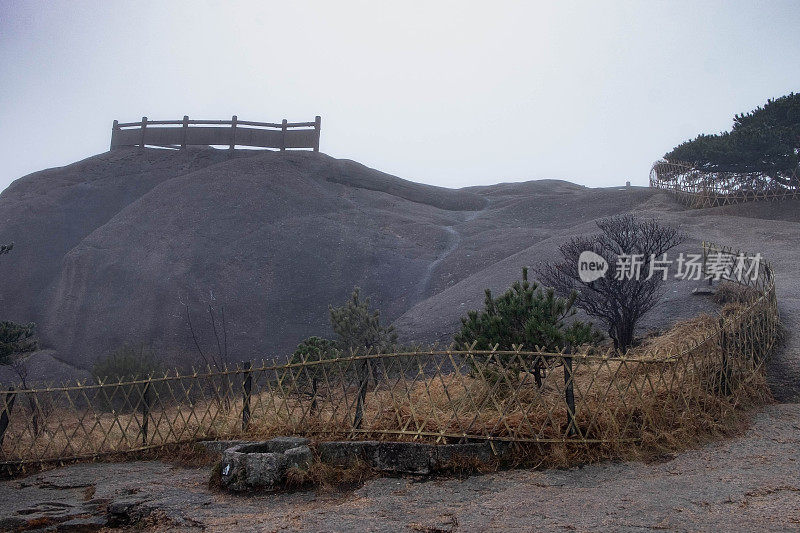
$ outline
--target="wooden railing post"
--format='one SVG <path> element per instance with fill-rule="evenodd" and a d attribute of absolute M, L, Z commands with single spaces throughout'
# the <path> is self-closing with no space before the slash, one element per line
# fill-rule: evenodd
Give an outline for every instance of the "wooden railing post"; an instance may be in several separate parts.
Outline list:
<path fill-rule="evenodd" d="M 320 139 L 321 129 L 321 117 L 316 115 L 315 120 L 315 141 L 313 151 L 315 152 L 319 152 Z"/>
<path fill-rule="evenodd" d="M 281 146 L 280 150 L 285 152 L 286 148 L 286 144 L 287 126 L 287 119 L 283 119 L 282 121 L 281 132 L 282 130 Z"/>
<path fill-rule="evenodd" d="M 145 385 L 142 396 L 142 408 L 141 406 L 143 420 L 141 428 L 142 440 L 142 445 L 147 447 L 148 437 L 148 431 L 150 411 L 150 381 L 149 378 Z"/>
<path fill-rule="evenodd" d="M 119 129 L 119 123 L 118 119 L 113 121 L 110 148 L 112 151 L 115 147 L 115 136 L 117 133 Z"/>
<path fill-rule="evenodd" d="M 141 132 L 140 147 L 143 148 L 145 147 L 145 135 L 147 123 L 148 118 L 145 115 L 143 118 L 142 116 L 141 128 Z"/>
<path fill-rule="evenodd" d="M 248 430 L 251 414 L 251 407 L 252 379 L 252 362 L 248 362 L 246 367 L 247 369 L 243 385 L 243 397 L 242 420 L 242 430 L 243 432 Z"/>
<path fill-rule="evenodd" d="M 368 359 L 364 359 L 359 378 L 359 388 L 353 425 L 354 429 L 360 429 L 362 425 L 363 419 L 364 403 L 365 403 L 369 374 Z"/>
<path fill-rule="evenodd" d="M 575 417 L 576 413 L 575 409 L 574 388 L 573 359 L 571 356 L 571 348 L 567 347 L 563 357 L 565 392 L 565 398 L 567 409 L 567 436 L 571 437 L 576 435 L 577 431 L 577 427 Z"/>
<path fill-rule="evenodd" d="M 231 137 L 229 150 L 232 152 L 235 148 L 236 140 L 236 136 L 237 116 L 233 114 L 231 122 Z"/>
<path fill-rule="evenodd" d="M 16 395 L 15 389 L 12 386 L 5 395 L 3 409 L 0 413 L 0 448 L 2 446 L 5 434 L 10 423 L 10 415 L 15 401 Z"/>
<path fill-rule="evenodd" d="M 719 320 L 720 334 L 721 367 L 720 376 L 720 390 L 723 395 L 728 395 L 730 392 L 730 372 L 727 355 L 728 347 L 728 342 L 724 319 L 720 318 Z"/>
<path fill-rule="evenodd" d="M 181 149 L 187 149 L 188 127 L 188 123 L 189 119 L 188 115 L 184 115 L 183 119 L 182 132 L 183 133 L 182 140 Z"/>

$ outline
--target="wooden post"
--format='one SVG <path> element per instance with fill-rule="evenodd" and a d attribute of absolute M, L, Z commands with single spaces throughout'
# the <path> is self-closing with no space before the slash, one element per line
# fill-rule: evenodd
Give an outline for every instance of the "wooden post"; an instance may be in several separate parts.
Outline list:
<path fill-rule="evenodd" d="M 577 431 L 577 427 L 575 417 L 576 412 L 575 408 L 573 375 L 573 363 L 571 355 L 571 348 L 568 346 L 563 357 L 565 392 L 565 398 L 567 409 L 567 424 L 568 422 L 567 436 L 571 437 L 576 435 Z"/>
<path fill-rule="evenodd" d="M 707 267 L 707 247 L 705 241 L 703 241 L 702 244 L 702 275 L 704 276 L 706 275 Z"/>
<path fill-rule="evenodd" d="M 282 121 L 281 132 L 282 130 L 281 146 L 280 150 L 285 152 L 286 148 L 286 144 L 287 126 L 287 119 L 283 119 Z"/>
<path fill-rule="evenodd" d="M 536 355 L 534 360 L 533 371 L 534 378 L 537 388 L 541 390 L 542 384 L 542 360 L 541 356 Z"/>
<path fill-rule="evenodd" d="M 141 128 L 141 132 L 140 147 L 143 148 L 145 147 L 145 134 L 147 123 L 147 117 L 145 116 L 146 117 L 142 117 Z"/>
<path fill-rule="evenodd" d="M 0 413 L 0 447 L 2 446 L 4 437 L 10 422 L 10 415 L 15 401 L 16 393 L 13 387 L 11 387 L 5 396 L 3 409 Z"/>
<path fill-rule="evenodd" d="M 231 122 L 232 127 L 231 130 L 231 137 L 229 150 L 232 152 L 235 148 L 236 132 L 237 120 L 237 116 L 233 114 Z"/>
<path fill-rule="evenodd" d="M 115 147 L 115 138 L 114 138 L 117 133 L 119 129 L 118 123 L 119 124 L 118 120 L 114 120 L 113 123 L 112 128 L 112 132 L 110 145 L 110 149 L 113 150 Z"/>
<path fill-rule="evenodd" d="M 252 362 L 247 362 L 247 370 L 243 385 L 243 397 L 242 420 L 242 430 L 243 432 L 248 430 L 251 413 L 250 407 L 251 403 L 252 383 Z"/>
<path fill-rule="evenodd" d="M 181 149 L 187 149 L 188 125 L 189 118 L 188 115 L 184 115 L 183 120 L 183 124 L 182 128 L 183 134 L 182 140 Z"/>
<path fill-rule="evenodd" d="M 321 129 L 321 117 L 316 115 L 315 120 L 315 142 L 313 150 L 315 152 L 319 152 L 320 139 Z"/>
<path fill-rule="evenodd" d="M 366 358 L 362 365 L 361 375 L 359 377 L 359 388 L 357 400 L 355 416 L 354 417 L 354 429 L 360 429 L 363 421 L 363 413 L 367 387 L 368 378 L 369 374 L 368 361 Z"/>
<path fill-rule="evenodd" d="M 312 401 L 310 411 L 312 414 L 316 412 L 317 408 L 317 403 L 318 381 L 318 377 L 313 377 L 312 380 Z"/>
<path fill-rule="evenodd" d="M 721 394 L 728 395 L 730 392 L 729 375 L 730 371 L 727 358 L 728 342 L 725 328 L 724 319 L 719 318 L 720 334 L 721 366 L 720 387 Z"/>
<path fill-rule="evenodd" d="M 141 426 L 142 442 L 142 446 L 147 446 L 148 438 L 148 430 L 150 411 L 150 381 L 149 378 L 145 385 L 142 396 L 142 406 L 141 408 L 143 421 Z"/>

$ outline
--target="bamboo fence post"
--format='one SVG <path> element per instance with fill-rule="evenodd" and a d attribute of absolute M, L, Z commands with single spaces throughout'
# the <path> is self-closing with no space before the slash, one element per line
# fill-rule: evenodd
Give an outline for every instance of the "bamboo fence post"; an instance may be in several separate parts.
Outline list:
<path fill-rule="evenodd" d="M 141 125 L 141 129 L 140 148 L 144 149 L 145 145 L 145 135 L 148 118 L 145 116 L 143 117 L 142 118 Z"/>
<path fill-rule="evenodd" d="M 563 357 L 565 391 L 565 398 L 567 409 L 567 424 L 568 422 L 567 436 L 571 437 L 576 435 L 577 431 L 577 427 L 575 417 L 576 412 L 575 407 L 573 373 L 573 363 L 571 355 L 572 351 L 568 345 Z"/>
<path fill-rule="evenodd" d="M 148 431 L 150 411 L 150 386 L 151 382 L 149 377 L 147 382 L 145 385 L 142 395 L 142 417 L 143 419 L 141 429 L 142 441 L 142 445 L 146 447 L 148 440 Z"/>
<path fill-rule="evenodd" d="M 315 133 L 315 140 L 313 150 L 315 152 L 319 152 L 320 139 L 321 131 L 321 117 L 316 115 L 315 120 L 315 127 L 314 125 Z"/>
<path fill-rule="evenodd" d="M 184 115 L 183 119 L 182 130 L 182 140 L 181 149 L 187 149 L 188 125 L 189 119 L 188 115 Z"/>
<path fill-rule="evenodd" d="M 235 148 L 237 117 L 237 116 L 233 114 L 231 122 L 231 137 L 229 149 L 232 153 Z"/>
<path fill-rule="evenodd" d="M 286 144 L 287 126 L 288 123 L 287 119 L 283 119 L 282 122 L 281 129 L 282 133 L 281 142 L 281 146 L 280 150 L 285 152 L 286 148 Z"/>
<path fill-rule="evenodd" d="M 242 420 L 242 431 L 244 432 L 248 430 L 251 416 L 251 405 L 252 383 L 252 362 L 248 362 L 246 366 L 246 371 L 243 386 L 243 397 Z"/>
<path fill-rule="evenodd" d="M 0 447 L 2 446 L 5 434 L 10 422 L 10 415 L 15 401 L 16 395 L 15 389 L 11 387 L 4 397 L 4 406 L 2 411 L 0 414 Z"/>

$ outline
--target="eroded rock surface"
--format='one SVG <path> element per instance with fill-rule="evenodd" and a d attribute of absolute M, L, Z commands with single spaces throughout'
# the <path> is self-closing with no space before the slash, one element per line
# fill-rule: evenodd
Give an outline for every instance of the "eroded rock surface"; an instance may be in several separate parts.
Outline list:
<path fill-rule="evenodd" d="M 424 482 L 402 478 L 379 478 L 352 492 L 306 492 L 235 495 L 208 490 L 208 468 L 178 468 L 159 462 L 141 462 L 74 465 L 20 479 L 0 482 L 0 530 L 62 525 L 74 520 L 104 522 L 111 529 L 132 525 L 147 530 L 194 531 L 326 531 L 513 531 L 518 530 L 641 531 L 651 529 L 703 531 L 783 531 L 800 529 L 800 404 L 771 405 L 754 414 L 753 424 L 744 436 L 715 443 L 659 463 L 645 464 L 634 462 L 606 463 L 565 470 L 515 470 L 459 479 L 435 479 Z"/>

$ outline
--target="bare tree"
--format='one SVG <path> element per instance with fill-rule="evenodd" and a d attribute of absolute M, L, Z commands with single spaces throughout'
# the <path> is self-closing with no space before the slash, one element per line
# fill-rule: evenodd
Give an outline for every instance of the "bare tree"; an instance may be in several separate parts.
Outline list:
<path fill-rule="evenodd" d="M 604 323 L 616 349 L 624 352 L 633 344 L 635 327 L 641 318 L 654 307 L 662 295 L 664 280 L 662 271 L 650 269 L 660 265 L 666 252 L 683 242 L 685 236 L 675 228 L 664 226 L 652 219 L 641 219 L 633 215 L 621 215 L 597 221 L 597 226 L 602 231 L 599 235 L 574 237 L 559 248 L 564 261 L 557 263 L 542 263 L 536 269 L 537 277 L 543 285 L 553 287 L 558 294 L 567 295 L 574 291 L 578 291 L 577 306 Z M 600 278 L 590 282 L 584 282 L 579 273 L 579 262 L 582 252 L 592 252 L 603 258 L 608 266 L 608 271 Z M 620 261 L 629 265 L 628 275 L 616 276 L 615 270 Z"/>
<path fill-rule="evenodd" d="M 231 399 L 234 389 L 230 374 L 226 372 L 229 361 L 227 326 L 224 306 L 220 306 L 220 317 L 217 316 L 215 307 L 211 304 L 208 305 L 207 310 L 216 347 L 216 354 L 213 349 L 203 350 L 195 330 L 188 304 L 184 304 L 186 312 L 186 318 L 193 342 L 198 353 L 208 368 L 221 373 L 219 377 L 220 383 L 214 392 L 220 405 L 228 411 L 231 407 Z"/>
<path fill-rule="evenodd" d="M 212 349 L 206 352 L 202 349 L 194 328 L 188 304 L 184 304 L 186 312 L 186 319 L 196 350 L 205 364 L 210 368 L 212 367 L 218 371 L 224 369 L 229 362 L 229 358 L 227 336 L 227 323 L 226 323 L 224 306 L 221 307 L 221 316 L 219 320 L 215 313 L 215 308 L 209 303 L 207 310 L 214 338 L 216 342 L 217 349 L 216 355 Z M 220 330 L 222 335 L 220 339 Z"/>

